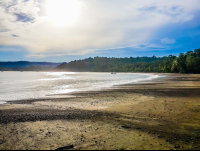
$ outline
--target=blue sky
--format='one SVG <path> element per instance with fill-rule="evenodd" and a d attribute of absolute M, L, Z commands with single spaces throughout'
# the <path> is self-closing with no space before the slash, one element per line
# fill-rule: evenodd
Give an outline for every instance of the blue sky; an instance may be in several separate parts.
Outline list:
<path fill-rule="evenodd" d="M 198 48 L 200 48 L 200 0 L 170 0 L 166 1 L 162 0 L 83 0 L 8 0 L 0 0 L 0 61 L 20 61 L 18 60 L 35 61 L 68 62 L 74 60 L 97 56 L 112 57 L 123 57 L 152 56 L 154 55 L 159 57 L 163 56 L 174 55 Z"/>

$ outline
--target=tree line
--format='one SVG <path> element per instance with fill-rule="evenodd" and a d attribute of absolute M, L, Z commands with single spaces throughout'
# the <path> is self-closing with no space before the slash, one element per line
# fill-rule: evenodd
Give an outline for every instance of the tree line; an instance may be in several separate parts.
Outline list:
<path fill-rule="evenodd" d="M 200 49 L 196 49 L 193 51 L 189 51 L 185 53 L 180 53 L 179 56 L 175 56 L 171 55 L 162 57 L 158 57 L 154 56 L 150 57 L 144 57 L 116 58 L 98 57 L 90 58 L 79 60 L 75 60 L 68 63 L 63 63 L 54 68 L 55 67 L 35 66 L 34 65 L 27 67 L 16 66 L 12 67 L 6 67 L 0 66 L 0 71 L 63 71 L 84 72 L 82 71 L 89 72 L 149 72 L 172 73 L 200 73 Z"/>
<path fill-rule="evenodd" d="M 172 55 L 161 57 L 154 57 L 156 56 L 148 57 L 140 57 L 132 58 L 134 57 L 126 58 L 116 58 L 98 57 L 90 58 L 79 60 L 75 60 L 68 63 L 63 63 L 56 67 L 56 70 L 73 71 L 78 71 L 99 72 L 151 72 L 172 73 L 200 73 L 200 49 L 196 49 L 193 51 L 189 51 L 185 53 L 180 53 L 177 57 Z"/>

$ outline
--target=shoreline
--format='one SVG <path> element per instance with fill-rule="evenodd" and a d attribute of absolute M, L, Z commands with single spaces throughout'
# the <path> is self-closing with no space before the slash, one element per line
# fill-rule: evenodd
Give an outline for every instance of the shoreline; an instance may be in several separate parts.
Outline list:
<path fill-rule="evenodd" d="M 0 149 L 55 149 L 73 144 L 73 149 L 159 149 L 163 150 L 170 149 L 200 149 L 199 141 L 200 129 L 200 75 L 170 74 L 164 74 L 168 77 L 157 78 L 148 83 L 130 84 L 119 85 L 114 88 L 101 91 L 74 93 L 75 97 L 71 97 L 65 98 L 63 93 L 61 98 L 58 96 L 49 100 L 35 100 L 28 103 L 22 101 L 0 105 L 0 132 L 1 136 L 0 143 Z"/>
<path fill-rule="evenodd" d="M 162 78 L 158 76 L 161 76 L 165 74 L 153 73 L 136 73 L 128 72 L 126 73 L 136 74 L 147 75 L 145 74 L 150 75 L 154 75 L 158 77 L 153 77 L 152 76 L 149 80 L 149 76 L 148 78 L 138 79 L 137 78 L 136 82 L 125 82 L 118 84 L 108 86 L 100 88 L 96 90 L 80 90 L 66 93 L 52 94 L 47 95 L 42 97 L 36 98 L 28 98 L 16 100 L 2 100 L 4 101 L 0 102 L 0 105 L 6 104 L 10 104 L 10 103 L 14 104 L 18 104 L 18 102 L 24 102 L 26 105 L 26 103 L 31 104 L 32 102 L 39 101 L 49 100 L 53 99 L 58 98 L 58 95 L 60 99 L 62 95 L 64 99 L 65 98 L 76 97 L 76 93 L 89 93 L 95 91 L 101 92 L 102 91 L 106 91 L 108 89 L 113 89 L 111 88 L 115 89 L 115 87 L 128 84 L 132 84 L 145 83 L 153 81 L 155 79 L 160 78 Z M 120 72 L 118 73 L 122 73 L 124 72 Z M 108 73 L 110 73 L 109 71 Z"/>

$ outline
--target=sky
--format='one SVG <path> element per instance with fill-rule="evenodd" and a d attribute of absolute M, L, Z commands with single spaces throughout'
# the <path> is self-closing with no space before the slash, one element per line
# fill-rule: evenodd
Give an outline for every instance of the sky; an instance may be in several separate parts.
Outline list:
<path fill-rule="evenodd" d="M 159 57 L 171 55 L 171 54 L 176 56 L 180 53 L 184 53 L 188 51 L 200 48 L 200 0 L 121 0 L 0 0 L 0 61 L 37 61 L 64 62 L 98 56 L 107 57 L 130 57 L 155 56 Z"/>

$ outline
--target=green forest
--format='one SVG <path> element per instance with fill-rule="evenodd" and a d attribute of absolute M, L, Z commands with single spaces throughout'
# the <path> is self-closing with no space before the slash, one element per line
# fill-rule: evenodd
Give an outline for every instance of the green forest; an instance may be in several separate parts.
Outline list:
<path fill-rule="evenodd" d="M 89 58 L 81 60 L 78 60 L 72 61 L 68 63 L 63 63 L 56 67 L 56 70 L 72 71 L 76 71 L 107 72 L 150 72 L 171 73 L 200 73 L 200 49 L 196 49 L 193 51 L 189 51 L 185 53 L 180 53 L 179 56 L 175 56 L 171 55 L 162 57 L 158 57 L 154 56 L 150 57 L 140 57 L 132 58 L 134 57 L 126 58 L 115 58 L 99 57 Z"/>
<path fill-rule="evenodd" d="M 195 51 L 189 51 L 185 53 L 180 53 L 179 56 L 175 56 L 171 55 L 162 57 L 158 57 L 154 56 L 150 57 L 144 57 L 116 58 L 98 57 L 84 59 L 80 60 L 75 60 L 68 63 L 63 63 L 55 67 L 35 66 L 34 65 L 27 67 L 21 67 L 16 65 L 15 67 L 1 67 L 0 65 L 0 71 L 65 71 L 82 72 L 86 71 L 87 72 L 149 72 L 172 73 L 200 73 L 200 48 L 198 49 L 193 50 Z"/>

